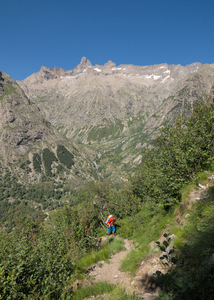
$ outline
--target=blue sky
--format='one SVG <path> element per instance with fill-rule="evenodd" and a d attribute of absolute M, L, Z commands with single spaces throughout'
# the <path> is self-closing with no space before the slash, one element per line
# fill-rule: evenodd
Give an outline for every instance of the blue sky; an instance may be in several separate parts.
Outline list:
<path fill-rule="evenodd" d="M 214 0 L 208 0 L 146 0 L 66 0 L 2 0 L 0 7 L 0 70 L 7 73 L 16 80 L 21 80 L 35 72 L 39 71 L 42 65 L 50 68 L 61 67 L 66 70 L 75 68 L 83 56 L 87 57 L 93 65 L 98 64 L 102 65 L 110 59 L 117 64 L 150 65 L 163 63 L 187 65 L 193 62 L 214 63 Z"/>

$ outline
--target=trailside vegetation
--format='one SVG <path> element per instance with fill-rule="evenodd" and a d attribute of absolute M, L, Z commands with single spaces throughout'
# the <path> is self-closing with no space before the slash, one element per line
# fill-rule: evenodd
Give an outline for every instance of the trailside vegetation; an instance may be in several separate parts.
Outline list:
<path fill-rule="evenodd" d="M 29 212 L 24 215 L 18 210 L 10 216 L 15 228 L 8 233 L 6 228 L 0 228 L 0 299 L 72 299 L 71 283 L 75 280 L 76 273 L 84 271 L 93 259 L 97 260 L 99 255 L 108 257 L 111 252 L 109 247 L 93 255 L 93 248 L 98 236 L 105 233 L 104 223 L 109 214 L 116 215 L 118 228 L 117 233 L 125 238 L 136 238 L 135 249 L 129 253 L 129 259 L 123 262 L 122 269 L 129 270 L 133 275 L 143 256 L 148 254 L 148 243 L 155 240 L 166 225 L 173 223 L 173 209 L 181 199 L 181 188 L 191 181 L 197 183 L 199 179 L 198 174 L 201 170 L 209 169 L 213 165 L 214 119 L 214 103 L 196 103 L 192 115 L 187 119 L 179 118 L 174 126 L 169 126 L 161 130 L 160 136 L 155 140 L 155 147 L 144 154 L 144 160 L 138 171 L 130 177 L 128 182 L 116 186 L 111 182 L 106 180 L 95 183 L 76 193 L 74 198 L 75 206 L 70 207 L 66 204 L 56 212 L 51 212 L 49 218 L 44 222 L 44 216 L 39 214 L 35 220 Z M 213 296 L 213 261 L 214 245 L 209 238 L 213 239 L 213 202 L 214 197 L 212 192 L 209 201 L 198 206 L 191 220 L 190 227 L 185 229 L 184 236 L 185 246 L 180 255 L 180 264 L 164 276 L 158 274 L 166 289 L 164 294 L 160 295 L 160 299 L 200 299 L 204 300 L 213 298 L 205 298 L 206 290 Z M 18 182 L 11 178 L 11 174 L 6 169 L 2 177 L 2 210 L 7 203 L 11 193 L 16 200 L 20 196 L 22 205 L 26 205 L 25 199 L 31 199 L 38 203 L 48 203 L 51 198 L 61 196 L 54 186 L 41 183 L 24 190 L 20 189 Z M 51 164 L 58 159 L 47 147 L 42 154 L 46 175 L 51 176 Z M 68 167 L 71 163 L 72 155 L 67 154 L 66 149 L 58 146 L 57 155 L 61 163 Z M 112 295 L 119 293 L 118 299 L 134 299 L 111 287 L 99 288 L 99 294 L 106 290 Z M 94 287 L 83 295 L 92 295 Z M 40 199 L 36 201 L 38 195 Z"/>
<path fill-rule="evenodd" d="M 12 233 L 7 234 L 3 231 L 0 235 L 0 299 L 60 299 L 70 299 L 70 295 L 71 291 L 69 286 L 65 288 L 71 278 L 74 269 L 75 263 L 91 246 L 94 242 L 94 238 L 96 234 L 97 223 L 94 217 L 94 212 L 93 205 L 83 205 L 60 211 L 48 220 L 46 226 L 42 226 L 40 222 L 32 222 L 30 218 L 23 217 L 20 215 L 17 216 L 15 229 Z"/>
<path fill-rule="evenodd" d="M 175 126 L 170 125 L 162 129 L 160 136 L 157 137 L 155 147 L 145 153 L 144 161 L 136 174 L 130 178 L 133 194 L 139 197 L 142 202 L 153 202 L 163 207 L 168 208 L 178 202 L 180 198 L 179 192 L 182 186 L 192 180 L 197 180 L 197 172 L 205 169 L 210 166 L 214 159 L 213 155 L 214 151 L 214 102 L 210 103 L 197 103 L 194 107 L 193 113 L 189 119 L 179 118 L 176 122 Z"/>
<path fill-rule="evenodd" d="M 214 187 L 209 188 L 209 196 L 201 202 L 195 204 L 190 218 L 183 227 L 179 235 L 179 238 L 177 244 L 175 243 L 174 249 L 171 249 L 171 254 L 164 263 L 170 266 L 169 270 L 166 274 L 162 274 L 160 271 L 156 272 L 158 281 L 164 284 L 164 292 L 160 292 L 157 299 L 162 300 L 177 300 L 181 299 L 186 300 L 212 300 L 214 293 L 213 285 L 214 275 L 214 193 Z"/>

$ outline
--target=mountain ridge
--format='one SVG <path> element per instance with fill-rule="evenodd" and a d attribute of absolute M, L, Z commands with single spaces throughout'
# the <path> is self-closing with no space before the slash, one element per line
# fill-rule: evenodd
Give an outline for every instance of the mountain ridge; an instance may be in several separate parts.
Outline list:
<path fill-rule="evenodd" d="M 118 66 L 110 60 L 102 66 L 97 64 L 93 66 L 84 56 L 79 65 L 73 70 L 65 71 L 61 69 L 49 69 L 41 68 L 39 72 L 33 74 L 19 83 L 28 96 L 40 109 L 43 115 L 55 128 L 69 139 L 86 145 L 97 152 L 98 156 L 96 161 L 98 168 L 104 176 L 117 172 L 110 163 L 116 164 L 125 177 L 127 169 L 131 170 L 137 166 L 142 160 L 144 148 L 151 147 L 152 141 L 158 133 L 160 127 L 174 122 L 177 117 L 190 114 L 196 100 L 202 101 L 204 94 L 211 95 L 212 87 L 214 80 L 213 65 L 197 63 L 193 63 L 187 66 L 162 64 L 150 66 L 138 66 L 122 64 Z"/>
<path fill-rule="evenodd" d="M 44 116 L 54 125 L 62 126 L 63 128 L 59 130 L 68 137 L 75 137 L 79 135 L 78 128 L 100 125 L 104 122 L 105 123 L 104 119 L 114 122 L 117 117 L 124 123 L 124 132 L 127 127 L 127 112 L 135 115 L 142 114 L 146 120 L 160 105 L 162 100 L 170 95 L 170 90 L 174 87 L 176 82 L 191 72 L 197 72 L 201 66 L 199 62 L 185 67 L 165 64 L 149 66 L 120 65 L 116 68 L 116 64 L 110 61 L 103 66 L 98 65 L 92 66 L 90 62 L 84 57 L 83 57 L 80 63 L 74 70 L 66 71 L 59 69 L 53 69 L 42 67 L 39 72 L 33 74 L 24 80 L 18 83 L 26 93 L 40 108 Z M 93 110 L 100 110 L 95 115 Z M 75 117 L 79 114 L 79 120 Z M 54 104 L 54 109 L 51 108 Z M 65 121 L 62 121 L 62 116 Z"/>

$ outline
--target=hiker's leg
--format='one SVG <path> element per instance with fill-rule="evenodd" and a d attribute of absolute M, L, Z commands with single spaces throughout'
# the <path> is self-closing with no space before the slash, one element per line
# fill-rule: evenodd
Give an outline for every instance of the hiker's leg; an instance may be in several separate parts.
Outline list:
<path fill-rule="evenodd" d="M 111 226 L 110 226 L 107 231 L 106 235 L 109 235 L 111 231 Z"/>
<path fill-rule="evenodd" d="M 115 231 L 115 225 L 113 223 L 112 228 L 112 232 L 114 235 Z"/>

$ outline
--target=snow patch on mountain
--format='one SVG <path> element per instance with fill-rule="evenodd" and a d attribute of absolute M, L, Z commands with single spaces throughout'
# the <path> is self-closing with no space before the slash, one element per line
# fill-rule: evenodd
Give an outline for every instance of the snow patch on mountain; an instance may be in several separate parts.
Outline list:
<path fill-rule="evenodd" d="M 150 79 L 157 80 L 162 76 L 151 74 L 153 75 L 144 75 L 145 78 Z"/>
<path fill-rule="evenodd" d="M 161 82 L 161 83 L 165 83 L 167 80 L 168 79 L 170 78 L 170 75 L 166 76 Z"/>

